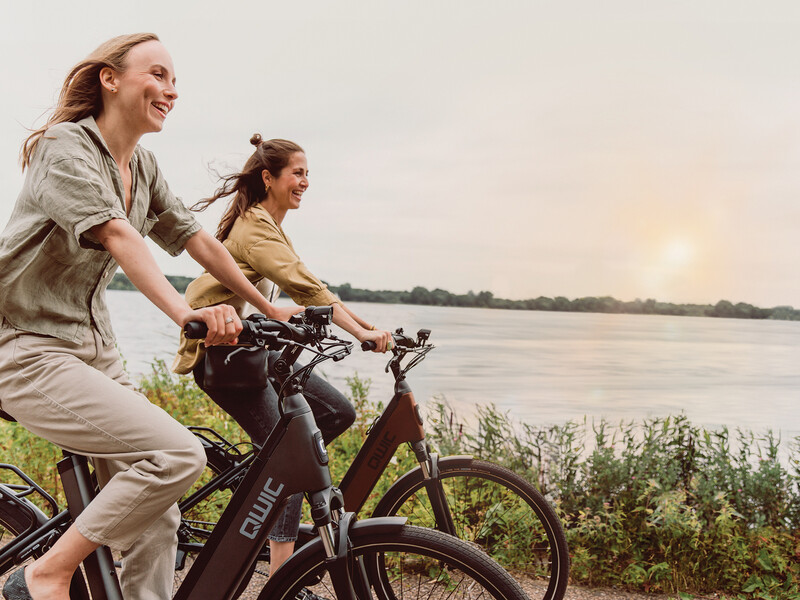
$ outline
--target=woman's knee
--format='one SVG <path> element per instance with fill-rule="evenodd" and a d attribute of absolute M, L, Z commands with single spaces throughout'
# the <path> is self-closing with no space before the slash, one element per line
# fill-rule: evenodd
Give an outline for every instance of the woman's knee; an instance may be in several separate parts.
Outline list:
<path fill-rule="evenodd" d="M 356 419 L 356 413 L 355 408 L 350 402 L 345 400 L 345 403 L 341 407 L 339 412 L 340 416 L 340 423 L 342 426 L 342 430 L 340 433 L 352 426 Z"/>
<path fill-rule="evenodd" d="M 190 448 L 191 455 L 189 468 L 191 472 L 190 475 L 193 484 L 201 474 L 206 466 L 207 457 L 203 446 L 199 439 L 192 434 L 191 437 L 192 442 Z"/>
<path fill-rule="evenodd" d="M 355 408 L 345 398 L 344 401 L 336 405 L 334 411 L 322 418 L 318 419 L 318 425 L 323 435 L 326 445 L 343 433 L 352 426 L 356 418 Z"/>
<path fill-rule="evenodd" d="M 171 449 L 164 450 L 163 453 L 168 464 L 171 479 L 182 484 L 187 488 L 198 479 L 206 465 L 206 455 L 203 446 L 197 437 L 187 430 L 188 436 L 183 436 L 181 444 Z"/>

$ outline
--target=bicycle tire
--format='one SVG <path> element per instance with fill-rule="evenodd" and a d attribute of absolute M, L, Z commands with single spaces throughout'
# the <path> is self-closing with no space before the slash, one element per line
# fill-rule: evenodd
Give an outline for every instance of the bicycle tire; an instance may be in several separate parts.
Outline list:
<path fill-rule="evenodd" d="M 552 506 L 531 483 L 505 467 L 469 457 L 445 457 L 438 460 L 439 474 L 458 537 L 481 546 L 493 559 L 519 579 L 546 579 L 546 589 L 535 592 L 543 600 L 562 600 L 567 586 L 570 562 L 566 538 L 562 525 Z M 380 500 L 372 516 L 402 516 L 407 518 L 409 524 L 434 528 L 436 524 L 427 494 L 422 470 L 417 468 L 400 477 Z"/>
<path fill-rule="evenodd" d="M 370 521 L 365 521 L 355 525 L 349 532 L 351 572 L 354 559 L 362 559 L 368 567 L 371 597 L 375 600 L 419 600 L 422 596 L 428 600 L 526 600 L 527 596 L 520 586 L 506 571 L 479 549 L 458 539 L 438 531 L 408 525 L 390 528 L 375 526 L 358 527 Z M 327 570 L 326 557 L 320 539 L 302 548 L 289 559 L 265 585 L 257 600 L 293 600 L 305 588 L 318 595 L 332 600 L 337 597 L 325 574 Z"/>

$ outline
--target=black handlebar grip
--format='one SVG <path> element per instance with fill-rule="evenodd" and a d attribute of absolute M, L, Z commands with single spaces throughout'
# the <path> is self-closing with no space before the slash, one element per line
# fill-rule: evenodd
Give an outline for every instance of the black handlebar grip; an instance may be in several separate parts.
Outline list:
<path fill-rule="evenodd" d="M 369 341 L 362 342 L 361 347 L 363 351 L 369 351 L 373 350 L 377 348 L 377 344 L 373 341 L 371 340 L 367 340 Z"/>
<path fill-rule="evenodd" d="M 201 322 L 192 321 L 185 324 L 184 328 L 184 333 L 187 339 L 204 339 L 208 332 L 208 328 L 205 323 Z"/>

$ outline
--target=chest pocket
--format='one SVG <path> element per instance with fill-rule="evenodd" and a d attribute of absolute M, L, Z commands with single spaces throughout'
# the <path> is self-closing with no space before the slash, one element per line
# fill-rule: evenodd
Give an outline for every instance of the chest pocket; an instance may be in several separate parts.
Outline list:
<path fill-rule="evenodd" d="M 52 230 L 48 233 L 42 245 L 42 252 L 52 259 L 60 264 L 71 266 L 86 262 L 89 258 L 90 253 L 80 246 L 73 236 L 55 224 Z"/>

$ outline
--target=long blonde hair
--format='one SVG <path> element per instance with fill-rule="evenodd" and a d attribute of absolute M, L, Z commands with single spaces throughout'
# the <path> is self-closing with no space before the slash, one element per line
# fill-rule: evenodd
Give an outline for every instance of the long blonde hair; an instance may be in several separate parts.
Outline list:
<path fill-rule="evenodd" d="M 127 55 L 134 46 L 152 40 L 160 41 L 157 35 L 150 33 L 139 33 L 114 37 L 101 45 L 85 59 L 74 66 L 65 79 L 56 106 L 44 126 L 34 131 L 22 144 L 20 158 L 23 172 L 28 165 L 39 142 L 49 127 L 62 122 L 76 122 L 89 116 L 98 117 L 103 107 L 99 74 L 101 69 L 108 67 L 119 72 L 125 72 Z"/>

